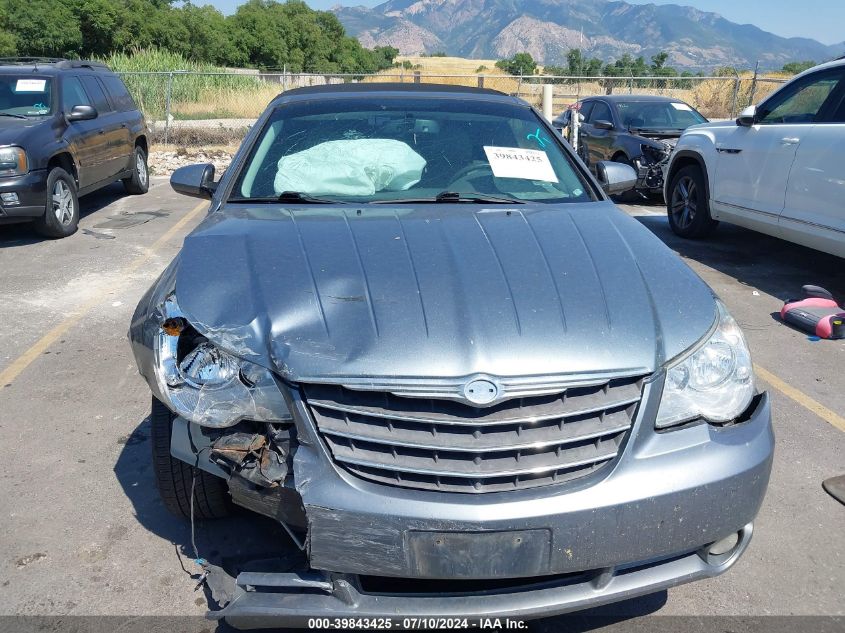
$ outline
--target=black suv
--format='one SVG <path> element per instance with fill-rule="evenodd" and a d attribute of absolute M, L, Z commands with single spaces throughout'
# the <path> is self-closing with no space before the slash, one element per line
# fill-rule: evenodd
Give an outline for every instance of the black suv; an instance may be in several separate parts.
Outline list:
<path fill-rule="evenodd" d="M 106 66 L 97 62 L 30 58 L 0 59 L 0 222 L 35 221 L 38 231 L 48 237 L 64 237 L 76 232 L 79 216 L 78 197 L 121 179 L 130 194 L 143 194 L 148 188 L 146 122 L 120 78 Z"/>
<path fill-rule="evenodd" d="M 576 105 L 581 115 L 578 154 L 594 172 L 597 162 L 608 160 L 625 163 L 633 167 L 638 175 L 636 190 L 641 194 L 662 195 L 663 179 L 663 170 L 678 139 L 687 127 L 709 121 L 689 104 L 678 99 L 660 96 L 642 95 L 607 95 L 598 97 L 585 98 Z M 570 126 L 572 109 L 568 109 L 553 121 L 554 128 L 562 131 Z M 637 196 L 632 192 L 622 197 L 634 200 Z"/>

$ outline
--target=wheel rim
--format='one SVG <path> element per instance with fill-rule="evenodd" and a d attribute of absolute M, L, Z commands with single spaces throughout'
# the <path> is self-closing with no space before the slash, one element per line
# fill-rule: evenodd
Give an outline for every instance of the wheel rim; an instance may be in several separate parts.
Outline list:
<path fill-rule="evenodd" d="M 680 228 L 684 229 L 689 227 L 696 217 L 698 201 L 697 194 L 697 187 L 695 182 L 690 176 L 685 176 L 679 180 L 672 193 L 671 206 L 671 212 L 676 225 Z"/>
<path fill-rule="evenodd" d="M 63 180 L 57 180 L 53 187 L 52 198 L 52 204 L 54 215 L 61 225 L 67 225 L 71 223 L 74 215 L 74 203 L 70 188 Z"/>
<path fill-rule="evenodd" d="M 136 172 L 138 176 L 138 180 L 142 186 L 146 186 L 148 176 L 146 163 L 143 155 L 141 152 L 137 152 L 135 161 L 136 163 Z"/>

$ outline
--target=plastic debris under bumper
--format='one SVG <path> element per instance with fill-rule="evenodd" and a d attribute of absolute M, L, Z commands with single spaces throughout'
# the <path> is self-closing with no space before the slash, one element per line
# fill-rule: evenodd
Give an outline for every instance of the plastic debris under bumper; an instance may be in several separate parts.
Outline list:
<path fill-rule="evenodd" d="M 652 192 L 663 192 L 665 168 L 667 164 L 667 159 L 658 163 L 648 163 L 641 160 L 643 159 L 637 159 L 635 163 L 637 174 L 637 180 L 635 188 L 638 190 L 646 190 Z"/>
<path fill-rule="evenodd" d="M 306 627 L 311 619 L 360 618 L 391 618 L 393 628 L 402 628 L 404 618 L 506 618 L 524 620 L 553 616 L 648 594 L 689 582 L 719 575 L 731 567 L 747 548 L 753 530 L 751 523 L 740 531 L 737 543 L 728 554 L 713 560 L 703 551 L 655 562 L 601 569 L 556 580 L 530 585 L 530 578 L 519 588 L 460 595 L 363 593 L 347 580 L 333 579 L 327 574 L 265 574 L 243 573 L 238 578 L 234 599 L 222 610 L 210 612 L 208 618 L 222 620 L 237 628 Z"/>

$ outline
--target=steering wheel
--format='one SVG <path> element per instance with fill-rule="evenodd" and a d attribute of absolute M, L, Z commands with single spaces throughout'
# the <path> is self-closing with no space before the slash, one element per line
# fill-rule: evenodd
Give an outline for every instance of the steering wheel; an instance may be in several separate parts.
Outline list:
<path fill-rule="evenodd" d="M 473 163 L 462 169 L 457 172 L 450 181 L 450 184 L 460 180 L 465 179 L 470 175 L 476 172 L 483 172 L 492 174 L 492 168 L 489 163 L 482 161 L 474 161 Z"/>

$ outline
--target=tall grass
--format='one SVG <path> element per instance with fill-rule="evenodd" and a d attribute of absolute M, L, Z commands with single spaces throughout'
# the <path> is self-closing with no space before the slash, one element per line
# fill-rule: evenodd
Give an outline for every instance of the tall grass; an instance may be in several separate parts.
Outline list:
<path fill-rule="evenodd" d="M 226 69 L 190 60 L 180 54 L 157 49 L 137 50 L 130 54 L 116 53 L 103 60 L 111 68 L 121 76 L 139 107 L 147 117 L 156 120 L 163 119 L 166 112 L 167 92 L 172 72 L 171 95 L 171 114 L 176 118 L 251 118 L 258 115 L 266 105 L 270 98 L 279 92 L 278 87 L 261 80 L 257 75 L 231 73 Z"/>
<path fill-rule="evenodd" d="M 170 112 L 174 119 L 253 119 L 258 117 L 271 99 L 283 90 L 281 84 L 263 79 L 255 74 L 239 74 L 223 68 L 190 60 L 179 54 L 158 49 L 136 50 L 130 54 L 119 53 L 102 60 L 121 75 L 137 103 L 150 121 L 165 119 L 168 85 L 171 81 Z M 651 84 L 622 77 L 598 81 L 554 82 L 555 106 L 559 110 L 581 97 L 604 94 L 610 84 L 616 93 L 658 94 L 683 99 L 709 117 L 724 118 L 732 115 L 734 108 L 741 109 L 751 100 L 751 74 L 743 74 L 735 97 L 735 82 L 731 80 L 662 79 Z M 420 81 L 475 86 L 482 74 L 484 86 L 520 96 L 536 105 L 540 105 L 542 78 L 520 80 L 496 68 L 493 60 L 412 56 L 397 58 L 400 63 L 406 62 L 421 74 Z M 388 69 L 375 75 L 353 78 L 365 82 L 394 81 L 415 82 L 414 72 L 400 67 Z M 772 80 L 784 78 L 777 75 L 759 78 L 753 100 L 758 103 L 780 85 Z M 300 83 L 291 78 L 285 82 L 287 86 L 310 85 L 309 78 L 301 78 Z M 486 65 L 489 70 L 480 71 L 479 63 Z M 348 77 L 336 81 L 354 80 Z"/>

